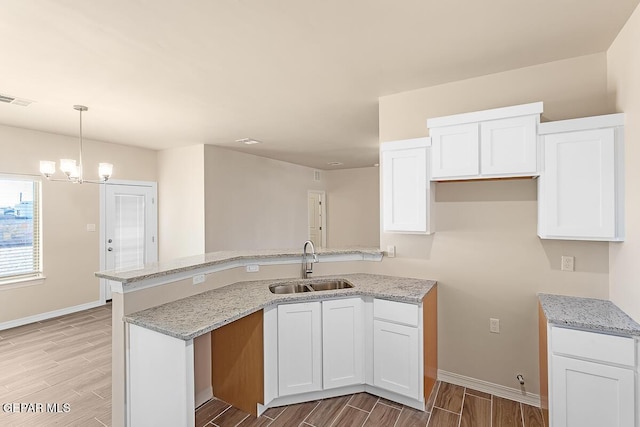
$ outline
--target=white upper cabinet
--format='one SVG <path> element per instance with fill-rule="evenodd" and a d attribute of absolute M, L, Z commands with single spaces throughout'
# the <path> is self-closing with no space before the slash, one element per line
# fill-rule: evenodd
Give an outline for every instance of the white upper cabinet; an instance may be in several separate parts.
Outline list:
<path fill-rule="evenodd" d="M 537 128 L 544 103 L 535 103 L 430 119 L 427 122 L 432 140 L 431 179 L 436 181 L 528 176 L 538 176 L 537 147 Z"/>
<path fill-rule="evenodd" d="M 429 210 L 432 193 L 429 181 L 428 166 L 428 151 L 430 144 L 430 138 L 418 138 L 407 140 L 388 142 L 381 145 L 380 152 L 382 181 L 383 219 L 383 228 L 385 232 L 399 232 L 421 234 L 430 234 L 431 216 Z"/>
<path fill-rule="evenodd" d="M 542 171 L 538 184 L 538 233 L 541 238 L 553 239 L 619 241 L 624 239 L 623 198 L 623 178 L 622 145 L 624 114 L 611 115 L 546 123 L 540 125 L 543 159 Z"/>

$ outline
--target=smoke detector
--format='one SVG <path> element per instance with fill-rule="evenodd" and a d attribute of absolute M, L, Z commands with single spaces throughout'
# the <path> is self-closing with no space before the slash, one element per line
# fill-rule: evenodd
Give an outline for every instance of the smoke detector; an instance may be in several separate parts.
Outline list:
<path fill-rule="evenodd" d="M 12 104 L 15 105 L 19 106 L 26 107 L 30 105 L 34 102 L 26 99 L 18 98 L 12 96 L 1 94 L 0 95 L 0 103 Z"/>

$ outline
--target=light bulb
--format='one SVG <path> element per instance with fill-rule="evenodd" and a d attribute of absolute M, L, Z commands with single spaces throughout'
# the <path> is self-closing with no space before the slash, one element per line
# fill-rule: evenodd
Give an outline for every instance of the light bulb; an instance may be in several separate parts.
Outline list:
<path fill-rule="evenodd" d="M 53 161 L 48 161 L 44 160 L 46 161 L 40 161 L 40 173 L 48 179 L 49 178 L 55 173 L 56 165 L 57 164 Z"/>
<path fill-rule="evenodd" d="M 99 177 L 100 177 L 102 181 L 106 181 L 111 177 L 113 170 L 113 164 L 109 163 L 99 163 Z"/>
<path fill-rule="evenodd" d="M 74 173 L 75 173 L 77 177 L 78 170 L 77 172 L 76 161 L 73 159 L 61 159 L 60 162 L 60 170 L 64 173 L 69 177 Z"/>

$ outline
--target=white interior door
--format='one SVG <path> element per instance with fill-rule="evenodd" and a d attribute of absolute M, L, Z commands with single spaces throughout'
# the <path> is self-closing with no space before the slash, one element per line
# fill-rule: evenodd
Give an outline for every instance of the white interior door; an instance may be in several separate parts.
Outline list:
<path fill-rule="evenodd" d="M 308 193 L 308 213 L 309 235 L 309 240 L 311 240 L 316 248 L 325 247 L 326 243 L 326 214 L 325 191 L 310 191 Z"/>
<path fill-rule="evenodd" d="M 157 238 L 157 188 L 156 183 L 118 182 L 105 184 L 103 203 L 103 259 L 101 269 L 106 270 L 124 270 L 141 268 L 144 264 L 157 261 L 158 257 Z M 105 301 L 111 299 L 111 281 L 103 280 L 103 293 Z"/>

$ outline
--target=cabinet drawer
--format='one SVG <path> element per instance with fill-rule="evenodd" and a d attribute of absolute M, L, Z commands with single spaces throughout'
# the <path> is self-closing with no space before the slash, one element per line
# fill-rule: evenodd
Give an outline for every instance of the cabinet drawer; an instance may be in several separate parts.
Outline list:
<path fill-rule="evenodd" d="M 419 323 L 419 306 L 412 304 L 398 302 L 379 299 L 374 299 L 373 306 L 374 317 L 378 319 L 384 320 L 407 325 L 417 327 Z"/>
<path fill-rule="evenodd" d="M 553 353 L 584 358 L 610 363 L 635 367 L 635 344 L 633 338 L 624 337 L 581 331 L 564 328 L 553 327 L 551 331 L 551 348 Z"/>

